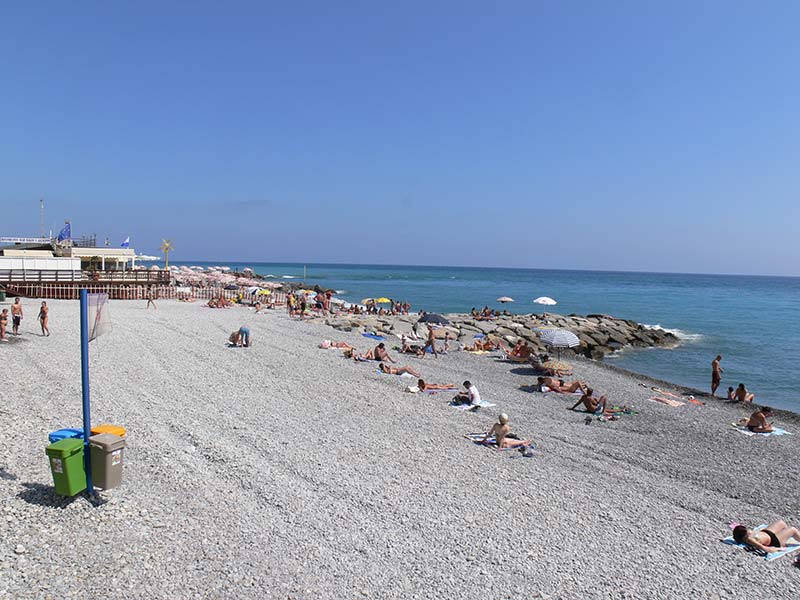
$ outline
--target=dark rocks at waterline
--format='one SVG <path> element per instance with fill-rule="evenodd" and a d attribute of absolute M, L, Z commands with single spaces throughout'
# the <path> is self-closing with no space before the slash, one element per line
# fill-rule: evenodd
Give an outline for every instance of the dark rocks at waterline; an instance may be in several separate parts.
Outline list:
<path fill-rule="evenodd" d="M 468 345 L 473 343 L 477 334 L 487 335 L 494 340 L 501 340 L 508 344 L 515 344 L 520 340 L 527 341 L 537 354 L 553 351 L 542 342 L 536 329 L 563 328 L 572 332 L 580 339 L 580 345 L 570 350 L 562 349 L 562 353 L 571 351 L 597 360 L 615 351 L 628 347 L 674 347 L 680 344 L 679 338 L 670 332 L 646 326 L 636 322 L 607 315 L 563 315 L 544 313 L 501 317 L 488 321 L 482 321 L 468 315 L 446 315 L 451 324 L 439 330 L 437 335 L 442 338 L 448 331 L 451 338 Z M 388 315 L 360 315 L 342 314 L 326 318 L 326 323 L 336 329 L 344 331 L 357 331 L 399 336 L 416 334 L 422 338 L 427 334 L 424 324 L 416 324 L 420 317 L 416 315 L 392 316 Z"/>

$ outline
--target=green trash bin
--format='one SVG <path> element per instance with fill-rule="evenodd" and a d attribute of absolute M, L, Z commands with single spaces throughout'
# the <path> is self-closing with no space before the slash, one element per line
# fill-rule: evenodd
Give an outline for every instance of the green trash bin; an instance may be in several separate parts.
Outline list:
<path fill-rule="evenodd" d="M 86 476 L 84 464 L 84 440 L 75 438 L 65 438 L 46 447 L 46 453 L 49 458 L 56 493 L 63 496 L 73 496 L 86 489 Z"/>
<path fill-rule="evenodd" d="M 0 302 L 4 302 L 6 299 L 6 292 L 4 289 L 0 288 Z"/>

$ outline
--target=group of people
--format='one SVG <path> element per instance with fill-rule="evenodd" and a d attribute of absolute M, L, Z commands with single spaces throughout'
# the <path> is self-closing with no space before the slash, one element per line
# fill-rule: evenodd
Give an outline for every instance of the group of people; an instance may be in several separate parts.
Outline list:
<path fill-rule="evenodd" d="M 12 324 L 11 336 L 19 336 L 21 325 L 24 315 L 24 310 L 20 298 L 17 296 L 12 304 L 10 313 Z M 50 336 L 49 323 L 49 308 L 46 301 L 42 301 L 40 307 L 37 319 L 41 328 L 42 336 Z M 0 313 L 0 342 L 9 342 L 8 331 L 9 309 L 4 307 Z"/>
<path fill-rule="evenodd" d="M 510 312 L 506 310 L 500 311 L 490 309 L 487 305 L 480 311 L 473 307 L 470 312 L 470 315 L 476 320 L 482 321 L 487 320 L 493 320 L 501 316 L 511 316 Z"/>
<path fill-rule="evenodd" d="M 739 383 L 735 390 L 731 385 L 727 390 L 727 400 L 733 402 L 753 402 L 755 398 L 755 394 L 749 391 L 743 383 Z M 723 355 L 717 355 L 711 364 L 712 371 L 711 378 L 711 396 L 716 398 L 716 391 L 721 383 L 724 370 L 721 366 Z"/>

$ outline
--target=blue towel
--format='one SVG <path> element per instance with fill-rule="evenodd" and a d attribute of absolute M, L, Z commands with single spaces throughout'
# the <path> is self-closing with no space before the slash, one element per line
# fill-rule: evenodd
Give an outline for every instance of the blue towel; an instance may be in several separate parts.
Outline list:
<path fill-rule="evenodd" d="M 485 334 L 481 333 L 478 333 L 473 336 L 475 339 L 479 339 L 485 337 Z"/>
<path fill-rule="evenodd" d="M 768 553 L 765 553 L 765 558 L 767 561 L 771 561 L 796 551 L 800 549 L 800 541 L 795 544 L 791 545 L 780 551 Z M 750 546 L 735 541 L 732 536 L 729 536 L 720 541 L 726 544 L 731 545 L 751 551 L 754 551 L 760 554 L 760 552 Z M 757 531 L 761 530 L 767 527 L 767 524 L 763 524 L 754 529 Z"/>
<path fill-rule="evenodd" d="M 362 333 L 362 336 L 365 337 L 377 340 L 384 340 L 384 337 L 371 333 Z"/>

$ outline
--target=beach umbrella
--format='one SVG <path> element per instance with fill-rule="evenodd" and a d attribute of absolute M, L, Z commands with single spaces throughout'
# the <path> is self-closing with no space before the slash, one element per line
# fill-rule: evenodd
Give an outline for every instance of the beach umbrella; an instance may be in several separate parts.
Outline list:
<path fill-rule="evenodd" d="M 501 297 L 496 299 L 497 302 L 504 303 L 514 302 L 515 301 L 511 298 L 507 296 L 503 296 Z"/>
<path fill-rule="evenodd" d="M 556 300 L 553 299 L 549 297 L 539 297 L 535 299 L 534 298 L 533 302 L 538 304 L 547 305 L 555 305 L 557 304 Z"/>
<path fill-rule="evenodd" d="M 389 303 L 392 301 L 388 298 L 384 297 L 381 297 L 374 300 L 377 303 Z"/>
<path fill-rule="evenodd" d="M 540 331 L 539 336 L 543 343 L 550 346 L 558 349 L 559 357 L 560 359 L 560 348 L 571 348 L 579 345 L 581 340 L 572 332 L 566 329 L 560 328 L 554 328 Z"/>
<path fill-rule="evenodd" d="M 441 315 L 433 313 L 428 313 L 421 317 L 418 321 L 418 323 L 426 323 L 442 325 L 448 325 L 451 323 L 446 318 Z"/>
<path fill-rule="evenodd" d="M 267 289 L 261 289 L 258 291 L 258 295 L 268 295 L 272 294 L 271 290 Z"/>

